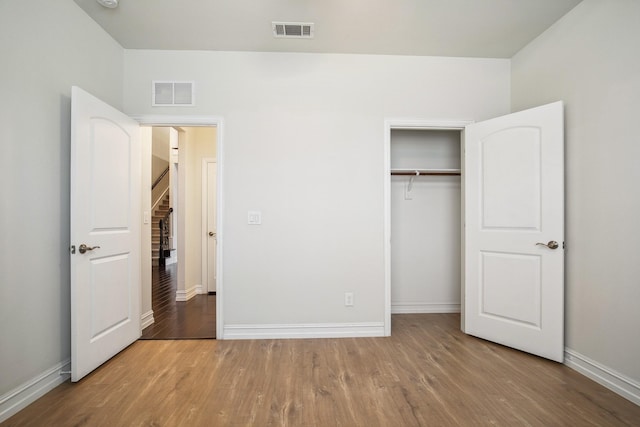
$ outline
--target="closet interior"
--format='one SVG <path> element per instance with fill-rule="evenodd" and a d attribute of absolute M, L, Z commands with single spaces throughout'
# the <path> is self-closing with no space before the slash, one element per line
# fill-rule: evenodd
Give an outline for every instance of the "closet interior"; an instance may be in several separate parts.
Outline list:
<path fill-rule="evenodd" d="M 390 146 L 391 188 L 390 198 L 391 230 L 391 313 L 440 313 L 460 311 L 461 252 L 461 130 L 409 129 L 392 129 Z"/>

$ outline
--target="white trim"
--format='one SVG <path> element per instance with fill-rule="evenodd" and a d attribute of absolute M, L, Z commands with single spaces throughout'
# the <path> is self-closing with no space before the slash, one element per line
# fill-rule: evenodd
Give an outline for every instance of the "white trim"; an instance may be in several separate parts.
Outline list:
<path fill-rule="evenodd" d="M 61 374 L 61 371 L 70 371 L 70 359 L 66 359 L 5 394 L 0 397 L 0 422 L 3 422 L 59 385 L 69 380 L 70 374 Z"/>
<path fill-rule="evenodd" d="M 297 339 L 308 338 L 335 338 L 358 337 L 380 337 L 384 336 L 384 322 L 363 322 L 361 323 L 338 323 L 316 324 L 246 324 L 226 325 L 224 328 L 225 339 L 278 339 L 293 338 Z"/>
<path fill-rule="evenodd" d="M 216 336 L 218 340 L 224 339 L 223 303 L 224 291 L 223 282 L 224 278 L 223 269 L 224 265 L 223 261 L 224 247 L 224 217 L 223 213 L 224 199 L 224 122 L 221 117 L 211 116 L 169 115 L 132 115 L 131 117 L 137 121 L 142 125 L 149 126 L 215 126 L 217 129 L 216 147 L 217 171 L 217 210 L 216 214 L 217 228 L 217 240 L 216 263 L 217 272 L 216 285 Z"/>
<path fill-rule="evenodd" d="M 412 119 L 393 118 L 389 119 L 385 119 L 385 129 L 404 130 L 463 130 L 468 125 L 475 122 L 472 120 L 430 120 Z"/>
<path fill-rule="evenodd" d="M 177 261 L 177 249 L 171 249 L 170 252 L 171 253 L 170 257 L 166 258 L 165 259 L 165 266 L 168 266 L 176 263 Z"/>
<path fill-rule="evenodd" d="M 130 115 L 131 118 L 137 121 L 144 126 L 170 126 L 174 127 L 189 126 L 218 126 L 222 124 L 222 118 L 214 116 L 180 115 Z"/>
<path fill-rule="evenodd" d="M 151 325 L 155 322 L 153 310 L 149 310 L 141 316 L 141 330 L 142 330 Z"/>
<path fill-rule="evenodd" d="M 184 302 L 189 300 L 198 294 L 199 294 L 198 289 L 202 290 L 202 285 L 198 284 L 188 289 L 182 290 L 177 290 L 176 293 L 176 301 L 179 302 Z"/>
<path fill-rule="evenodd" d="M 391 314 L 398 314 L 421 313 L 460 313 L 460 304 L 452 303 L 434 303 L 422 302 L 414 303 L 392 302 L 391 307 Z"/>
<path fill-rule="evenodd" d="M 391 336 L 391 316 L 392 312 L 391 305 L 391 204 L 390 200 L 391 194 L 390 188 L 391 188 L 390 166 L 391 156 L 390 152 L 391 144 L 391 129 L 419 130 L 458 130 L 463 131 L 466 125 L 473 123 L 473 120 L 430 120 L 391 118 L 384 120 L 384 163 L 383 167 L 384 175 L 384 237 L 383 241 L 384 249 L 384 272 L 385 288 L 384 293 L 385 297 L 384 308 L 384 328 L 385 336 Z M 464 271 L 464 266 L 461 262 L 462 271 Z M 461 206 L 465 206 L 463 200 Z M 461 212 L 462 218 L 465 212 Z"/>
<path fill-rule="evenodd" d="M 396 122 L 392 120 L 384 120 L 384 183 L 383 189 L 384 207 L 384 229 L 383 233 L 384 259 L 384 326 L 385 336 L 391 336 L 391 240 L 391 203 L 390 199 L 391 193 L 391 174 L 390 176 L 391 167 L 390 163 L 391 159 L 390 151 L 391 137 L 391 130 Z"/>
<path fill-rule="evenodd" d="M 629 400 L 637 405 L 640 405 L 640 384 L 636 381 L 573 350 L 565 347 L 564 353 L 565 357 L 564 364 L 619 395 Z"/>
<path fill-rule="evenodd" d="M 223 270 L 224 265 L 223 260 L 224 246 L 223 242 L 224 230 L 223 224 L 224 224 L 223 210 L 225 197 L 223 181 L 224 177 L 224 146 L 223 142 L 224 126 L 221 118 L 218 124 L 217 145 L 217 152 L 216 156 L 217 164 L 217 181 L 216 198 L 217 202 L 216 211 L 216 224 L 217 228 L 216 243 L 216 337 L 218 340 L 225 339 L 224 333 L 223 310 L 223 277 L 224 279 Z"/>

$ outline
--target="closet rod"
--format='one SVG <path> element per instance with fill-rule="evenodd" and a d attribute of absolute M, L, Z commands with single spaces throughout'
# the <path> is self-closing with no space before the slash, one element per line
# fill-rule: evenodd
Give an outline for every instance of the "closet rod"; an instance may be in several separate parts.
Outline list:
<path fill-rule="evenodd" d="M 414 176 L 432 175 L 449 176 L 460 176 L 461 174 L 460 172 L 450 171 L 419 171 L 418 175 L 415 171 L 391 171 L 391 175 Z"/>

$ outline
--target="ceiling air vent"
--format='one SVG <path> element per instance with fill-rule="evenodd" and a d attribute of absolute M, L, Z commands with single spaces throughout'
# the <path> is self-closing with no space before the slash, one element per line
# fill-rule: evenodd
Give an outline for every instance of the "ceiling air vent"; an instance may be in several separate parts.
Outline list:
<path fill-rule="evenodd" d="M 153 81 L 153 93 L 152 106 L 194 106 L 194 82 L 176 81 Z"/>
<path fill-rule="evenodd" d="M 314 34 L 314 24 L 312 23 L 279 22 L 272 22 L 272 28 L 274 37 L 279 38 L 301 38 L 308 39 L 313 38 Z"/>

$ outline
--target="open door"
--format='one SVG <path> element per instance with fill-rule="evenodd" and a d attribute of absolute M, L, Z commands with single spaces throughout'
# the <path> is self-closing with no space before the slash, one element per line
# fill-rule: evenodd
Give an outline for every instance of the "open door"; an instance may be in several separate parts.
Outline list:
<path fill-rule="evenodd" d="M 560 362 L 563 360 L 564 304 L 564 173 L 563 103 L 557 102 L 551 104 L 466 126 L 464 133 L 464 280 L 464 302 L 462 326 L 465 333 Z"/>
<path fill-rule="evenodd" d="M 72 381 L 78 381 L 113 356 L 140 337 L 140 269 L 141 149 L 138 123 L 77 87 L 72 87 L 71 144 L 71 237 L 71 359 Z"/>
<path fill-rule="evenodd" d="M 206 234 L 206 246 L 203 252 L 204 258 L 203 265 L 206 269 L 206 273 L 204 277 L 206 281 L 206 292 L 216 292 L 216 264 L 217 258 L 216 254 L 217 246 L 217 226 L 216 222 L 217 202 L 217 193 L 216 189 L 217 173 L 217 163 L 211 159 L 205 159 L 203 162 L 203 177 L 205 180 L 203 187 L 203 207 L 205 211 L 203 214 L 205 226 L 203 230 Z"/>

